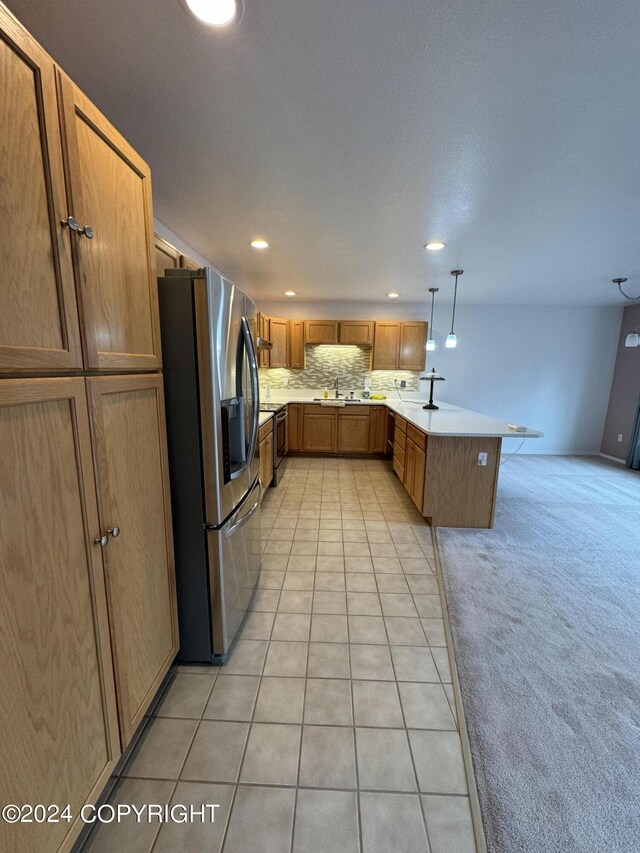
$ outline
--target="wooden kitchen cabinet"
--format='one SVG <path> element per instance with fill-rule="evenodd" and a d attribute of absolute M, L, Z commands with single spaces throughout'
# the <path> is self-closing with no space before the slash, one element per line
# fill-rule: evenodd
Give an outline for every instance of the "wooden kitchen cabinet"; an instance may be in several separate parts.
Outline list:
<path fill-rule="evenodd" d="M 370 406 L 370 422 L 369 445 L 369 452 L 379 454 L 386 453 L 387 445 L 387 410 L 385 406 Z"/>
<path fill-rule="evenodd" d="M 150 171 L 148 166 L 87 98 L 63 73 L 59 72 L 61 116 L 65 142 L 68 210 L 81 226 L 71 237 L 86 368 L 104 370 L 152 370 L 161 367 L 160 339 Z"/>
<path fill-rule="evenodd" d="M 414 370 L 421 371 L 425 369 L 427 332 L 428 324 L 424 322 L 411 322 L 403 321 L 400 325 L 398 368 L 405 370 Z"/>
<path fill-rule="evenodd" d="M 339 326 L 339 343 L 344 344 L 351 344 L 367 346 L 372 346 L 374 341 L 374 321 L 340 321 Z"/>
<path fill-rule="evenodd" d="M 307 344 L 338 344 L 338 330 L 339 322 L 331 320 L 305 320 L 305 339 Z"/>
<path fill-rule="evenodd" d="M 262 485 L 266 491 L 273 479 L 273 445 L 274 441 L 273 426 L 273 418 L 270 418 L 267 422 L 260 427 L 258 439 L 259 469 L 259 474 Z"/>
<path fill-rule="evenodd" d="M 373 358 L 373 370 L 389 370 L 398 368 L 398 360 L 400 336 L 400 323 L 395 321 L 375 322 Z"/>
<path fill-rule="evenodd" d="M 426 452 L 407 436 L 405 457 L 404 476 L 404 485 L 412 500 L 418 509 L 422 512 L 424 500 L 424 489 Z"/>
<path fill-rule="evenodd" d="M 181 256 L 178 250 L 167 241 L 155 234 L 154 241 L 155 252 L 156 272 L 156 277 L 164 277 L 167 269 L 176 269 L 180 267 Z"/>
<path fill-rule="evenodd" d="M 0 373 L 65 371 L 83 368 L 69 230 L 60 223 L 70 214 L 66 199 L 61 140 L 58 119 L 54 63 L 4 7 L 0 6 L 0 185 L 0 260 L 2 268 L 2 283 L 0 287 Z"/>
<path fill-rule="evenodd" d="M 272 343 L 272 348 L 270 352 L 270 368 L 287 368 L 289 365 L 289 320 L 281 318 L 270 317 L 269 321 L 270 335 L 270 339 Z"/>
<path fill-rule="evenodd" d="M 357 410 L 346 408 L 338 409 L 337 440 L 337 452 L 342 453 L 369 453 L 370 415 L 367 406 Z"/>
<path fill-rule="evenodd" d="M 289 403 L 287 407 L 287 425 L 288 433 L 287 442 L 289 451 L 301 451 L 303 446 L 302 433 L 303 416 L 302 409 L 302 404 L 293 404 Z"/>
<path fill-rule="evenodd" d="M 305 325 L 303 320 L 289 320 L 289 369 L 304 369 L 305 365 Z"/>
<path fill-rule="evenodd" d="M 258 312 L 257 317 L 258 336 L 265 341 L 270 341 L 269 317 L 262 312 Z M 259 367 L 270 367 L 270 352 L 268 349 L 260 348 L 258 350 L 258 363 Z"/>
<path fill-rule="evenodd" d="M 100 534 L 84 379 L 76 378 L 0 380 L 0 494 L 0 670 L 3 679 L 0 694 L 0 736 L 2 743 L 0 786 L 3 802 L 69 804 L 73 822 L 17 824 L 0 823 L 0 849 L 17 853 L 36 851 L 68 851 L 83 825 L 77 817 L 83 804 L 96 802 L 121 753 L 119 737 L 101 546 L 93 543 Z"/>
<path fill-rule="evenodd" d="M 423 322 L 413 321 L 376 321 L 373 354 L 373 369 L 388 370 L 398 369 L 409 370 L 423 370 L 425 365 L 425 352 L 428 324 Z"/>
<path fill-rule="evenodd" d="M 108 604 L 122 746 L 126 747 L 148 708 L 178 650 L 178 644 L 170 496 L 169 492 L 162 376 L 157 374 L 87 378 L 89 405 L 93 438 L 100 530 L 121 530 L 117 538 L 112 535 L 103 552 L 106 568 Z"/>
<path fill-rule="evenodd" d="M 302 449 L 306 452 L 335 452 L 337 448 L 336 437 L 336 409 L 319 405 L 304 405 L 302 430 L 303 442 Z"/>

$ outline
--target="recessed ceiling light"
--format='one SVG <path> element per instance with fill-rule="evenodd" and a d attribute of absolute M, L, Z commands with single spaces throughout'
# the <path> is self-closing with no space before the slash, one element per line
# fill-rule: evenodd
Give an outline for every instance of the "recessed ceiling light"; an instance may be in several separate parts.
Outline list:
<path fill-rule="evenodd" d="M 297 293 L 291 290 L 289 290 L 284 292 L 284 295 L 288 297 L 294 297 L 296 294 Z"/>
<path fill-rule="evenodd" d="M 238 5 L 236 0 L 185 0 L 187 7 L 196 18 L 207 25 L 218 27 L 224 27 L 233 23 L 238 18 Z"/>
<path fill-rule="evenodd" d="M 399 297 L 399 293 L 395 292 L 391 292 L 387 294 L 388 299 L 389 298 L 394 299 Z"/>
<path fill-rule="evenodd" d="M 266 240 L 262 239 L 255 239 L 250 242 L 251 247 L 256 249 L 263 250 L 269 248 L 269 244 Z"/>
<path fill-rule="evenodd" d="M 446 247 L 446 243 L 442 241 L 436 240 L 432 240 L 424 244 L 424 248 L 429 251 L 440 251 Z"/>

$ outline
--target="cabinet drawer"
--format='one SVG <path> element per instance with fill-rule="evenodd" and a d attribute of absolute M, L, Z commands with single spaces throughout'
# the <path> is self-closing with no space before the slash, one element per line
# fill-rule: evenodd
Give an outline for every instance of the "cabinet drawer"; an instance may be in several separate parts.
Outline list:
<path fill-rule="evenodd" d="M 410 424 L 407 424 L 407 437 L 420 447 L 422 450 L 426 450 L 427 442 L 427 436 L 419 430 Z"/>
<path fill-rule="evenodd" d="M 401 482 L 404 482 L 404 466 L 400 462 L 397 456 L 394 456 L 393 463 L 393 469 L 398 476 Z"/>
<path fill-rule="evenodd" d="M 396 416 L 396 422 L 395 424 L 396 432 L 406 433 L 407 429 L 407 421 L 403 418 L 399 416 Z"/>
<path fill-rule="evenodd" d="M 258 438 L 258 442 L 262 442 L 266 438 L 268 434 L 272 432 L 273 418 L 270 418 L 266 423 L 262 424 L 259 428 Z"/>
<path fill-rule="evenodd" d="M 406 459 L 405 449 L 396 445 L 394 451 L 394 460 L 398 459 L 400 464 L 404 467 L 405 465 L 405 457 Z"/>
<path fill-rule="evenodd" d="M 394 438 L 395 444 L 395 448 L 400 447 L 404 450 L 406 446 L 406 434 L 396 430 Z"/>

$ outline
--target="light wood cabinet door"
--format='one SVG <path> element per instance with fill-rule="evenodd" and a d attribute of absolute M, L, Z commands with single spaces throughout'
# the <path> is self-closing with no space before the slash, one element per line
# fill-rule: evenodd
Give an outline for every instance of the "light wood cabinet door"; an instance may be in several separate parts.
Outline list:
<path fill-rule="evenodd" d="M 374 337 L 374 321 L 340 321 L 339 328 L 339 342 L 342 344 L 353 344 L 367 346 L 373 345 Z"/>
<path fill-rule="evenodd" d="M 336 451 L 336 411 L 327 412 L 321 410 L 322 406 L 317 406 L 305 406 L 303 417 L 303 450 L 307 452 L 323 452 L 330 453 Z"/>
<path fill-rule="evenodd" d="M 345 412 L 338 410 L 338 440 L 337 451 L 343 453 L 367 453 L 369 449 L 370 416 L 368 411 L 363 410 L 356 412 L 349 411 Z"/>
<path fill-rule="evenodd" d="M 398 368 L 398 360 L 400 337 L 400 322 L 382 321 L 375 323 L 374 343 L 373 354 L 373 370 L 391 370 Z"/>
<path fill-rule="evenodd" d="M 260 477 L 264 490 L 268 488 L 273 478 L 273 432 L 272 429 L 260 443 Z"/>
<path fill-rule="evenodd" d="M 289 320 L 289 369 L 304 369 L 305 365 L 305 332 L 304 321 L 300 320 Z"/>
<path fill-rule="evenodd" d="M 387 449 L 387 409 L 383 406 L 370 406 L 370 436 L 369 451 L 376 454 L 385 453 Z"/>
<path fill-rule="evenodd" d="M 87 380 L 93 437 L 99 511 L 102 529 L 120 528 L 120 536 L 111 539 L 104 551 L 111 632 L 121 736 L 124 749 L 139 724 L 178 650 L 173 549 L 167 461 L 162 375 L 98 377 Z"/>
<path fill-rule="evenodd" d="M 307 344 L 334 344 L 338 343 L 338 321 L 305 320 L 305 339 Z"/>
<path fill-rule="evenodd" d="M 406 443 L 404 477 L 404 484 L 406 489 L 413 501 L 421 512 L 424 500 L 424 488 L 426 455 L 425 451 L 417 445 L 414 441 L 407 439 Z"/>
<path fill-rule="evenodd" d="M 270 317 L 270 331 L 272 346 L 270 353 L 270 367 L 275 368 L 287 368 L 289 365 L 289 322 L 287 319 Z"/>
<path fill-rule="evenodd" d="M 0 380 L 0 621 L 0 736 L 2 743 L 0 786 L 2 802 L 70 804 L 74 822 L 19 824 L 0 823 L 0 849 L 16 853 L 68 849 L 82 827 L 77 816 L 84 802 L 95 802 L 115 766 L 120 752 L 101 548 L 93 542 L 99 530 L 84 380 L 80 378 Z"/>
<path fill-rule="evenodd" d="M 155 252 L 156 272 L 156 277 L 164 277 L 167 269 L 176 269 L 180 267 L 180 262 L 181 256 L 178 250 L 165 240 L 156 234 L 154 241 Z"/>
<path fill-rule="evenodd" d="M 15 20 L 5 7 L 0 5 L 0 201 L 0 266 L 2 270 L 0 289 L 0 373 L 60 371 L 83 368 L 69 232 L 61 223 L 70 214 L 66 198 L 53 62 Z"/>
<path fill-rule="evenodd" d="M 400 334 L 398 364 L 399 369 L 423 371 L 425 369 L 427 330 L 428 324 L 424 322 L 411 322 L 403 321 L 400 326 Z"/>
<path fill-rule="evenodd" d="M 293 451 L 298 451 L 302 450 L 302 404 L 288 404 L 287 409 L 288 450 Z"/>
<path fill-rule="evenodd" d="M 258 312 L 257 318 L 258 336 L 266 341 L 270 341 L 269 317 L 262 312 Z M 258 361 L 259 367 L 270 367 L 270 351 L 266 349 L 260 348 L 258 351 Z"/>
<path fill-rule="evenodd" d="M 78 231 L 72 238 L 86 368 L 105 370 L 151 370 L 161 367 L 159 320 L 150 172 L 149 167 L 70 80 L 60 73 L 59 81 L 67 159 L 67 189 L 70 209 L 81 227 L 89 226 L 93 233 L 92 239 Z"/>

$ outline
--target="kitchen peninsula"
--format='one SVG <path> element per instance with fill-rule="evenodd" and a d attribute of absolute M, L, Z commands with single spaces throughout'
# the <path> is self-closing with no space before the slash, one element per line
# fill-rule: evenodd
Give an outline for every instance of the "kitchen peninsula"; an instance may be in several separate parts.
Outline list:
<path fill-rule="evenodd" d="M 489 528 L 493 526 L 502 441 L 505 437 L 528 439 L 541 437 L 543 433 L 530 429 L 514 432 L 505 421 L 445 403 L 439 403 L 439 410 L 423 410 L 424 400 L 318 400 L 315 392 L 292 392 L 289 396 L 281 392 L 270 399 L 288 403 L 289 449 L 290 453 L 354 456 L 358 457 L 392 455 L 394 470 L 421 514 L 434 526 Z"/>

